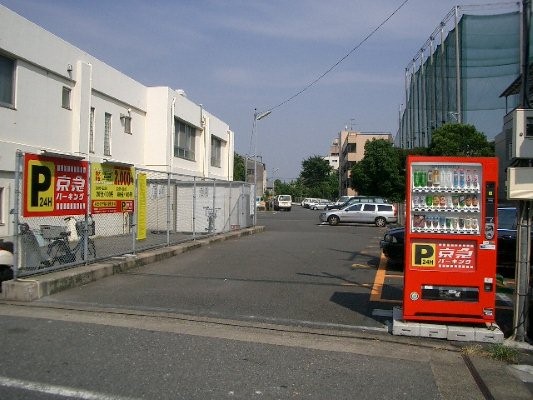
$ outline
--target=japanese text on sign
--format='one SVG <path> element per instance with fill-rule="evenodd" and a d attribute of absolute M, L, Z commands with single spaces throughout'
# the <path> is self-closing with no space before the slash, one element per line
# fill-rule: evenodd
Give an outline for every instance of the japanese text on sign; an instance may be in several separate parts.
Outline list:
<path fill-rule="evenodd" d="M 436 241 L 431 243 L 412 243 L 411 260 L 411 266 L 414 268 L 437 268 L 441 270 L 456 270 L 471 271 L 475 269 L 475 243 L 453 242 L 446 242 Z"/>
<path fill-rule="evenodd" d="M 134 206 L 134 171 L 133 167 L 128 167 L 96 163 L 91 163 L 91 189 L 92 211 L 94 213 L 133 212 Z"/>
<path fill-rule="evenodd" d="M 87 186 L 88 166 L 87 161 L 82 161 L 52 157 L 46 157 L 34 154 L 24 154 L 23 213 L 24 217 L 39 216 L 79 215 L 85 213 L 87 208 L 88 184 Z"/>

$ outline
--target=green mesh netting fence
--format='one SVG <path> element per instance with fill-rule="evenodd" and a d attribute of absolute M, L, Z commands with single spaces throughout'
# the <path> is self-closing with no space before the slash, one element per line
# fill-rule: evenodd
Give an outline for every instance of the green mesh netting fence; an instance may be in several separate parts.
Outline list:
<path fill-rule="evenodd" d="M 406 70 L 406 86 L 405 101 L 395 145 L 406 148 L 423 147 L 429 146 L 432 131 L 448 122 L 460 122 L 474 125 L 479 131 L 484 132 L 489 140 L 501 131 L 504 115 L 518 104 L 518 95 L 500 96 L 520 74 L 521 16 L 519 11 L 492 15 L 458 15 L 457 20 L 450 17 L 452 28 L 446 31 L 444 21 L 434 33 Z"/>

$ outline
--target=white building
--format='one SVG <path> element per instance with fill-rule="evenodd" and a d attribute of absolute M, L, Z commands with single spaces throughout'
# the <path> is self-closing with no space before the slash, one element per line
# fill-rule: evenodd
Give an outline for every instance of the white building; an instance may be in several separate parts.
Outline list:
<path fill-rule="evenodd" d="M 176 90 L 166 87 L 146 87 L 74 46 L 0 5 L 0 237 L 8 235 L 8 216 L 14 193 L 13 183 L 16 149 L 34 153 L 49 152 L 83 157 L 89 161 L 101 162 L 105 160 L 130 164 L 140 167 L 200 177 L 233 180 L 234 135 L 227 124 L 188 99 L 182 90 Z"/>

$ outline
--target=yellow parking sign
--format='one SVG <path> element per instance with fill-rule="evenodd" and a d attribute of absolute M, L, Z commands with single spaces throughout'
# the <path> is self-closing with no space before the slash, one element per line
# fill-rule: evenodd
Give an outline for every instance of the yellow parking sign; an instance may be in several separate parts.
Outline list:
<path fill-rule="evenodd" d="M 436 244 L 432 243 L 413 243 L 411 247 L 411 266 L 416 267 L 436 267 Z"/>

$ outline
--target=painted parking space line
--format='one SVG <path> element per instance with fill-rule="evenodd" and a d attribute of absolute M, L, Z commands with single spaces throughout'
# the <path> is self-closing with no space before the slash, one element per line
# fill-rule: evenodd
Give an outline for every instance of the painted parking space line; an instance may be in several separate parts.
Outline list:
<path fill-rule="evenodd" d="M 118 396 L 84 390 L 75 388 L 29 381 L 0 376 L 0 387 L 7 387 L 53 395 L 55 397 L 67 397 L 88 400 L 133 400 L 135 398 Z"/>
<path fill-rule="evenodd" d="M 386 268 L 387 260 L 383 253 L 381 253 L 379 267 L 376 273 L 376 275 L 370 296 L 370 302 L 376 302 L 381 301 L 382 292 L 386 274 Z"/>

